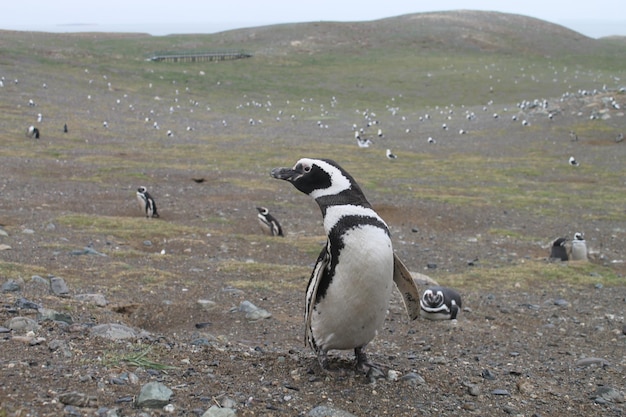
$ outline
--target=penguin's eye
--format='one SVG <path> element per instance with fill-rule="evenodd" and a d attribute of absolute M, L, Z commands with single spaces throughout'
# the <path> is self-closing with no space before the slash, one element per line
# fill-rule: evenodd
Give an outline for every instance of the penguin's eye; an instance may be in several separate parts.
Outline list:
<path fill-rule="evenodd" d="M 303 168 L 304 172 L 307 173 L 311 171 L 311 166 L 305 165 Z"/>

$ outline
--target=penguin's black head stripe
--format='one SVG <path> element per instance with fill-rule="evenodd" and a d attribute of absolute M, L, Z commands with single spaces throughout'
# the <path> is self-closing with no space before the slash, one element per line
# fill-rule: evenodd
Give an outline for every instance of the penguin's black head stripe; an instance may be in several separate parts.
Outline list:
<path fill-rule="evenodd" d="M 271 175 L 275 178 L 285 180 L 290 182 L 299 190 L 307 195 L 318 189 L 324 189 L 329 188 L 332 184 L 331 176 L 325 171 L 315 164 L 310 165 L 299 163 L 293 168 L 276 168 L 272 170 Z"/>

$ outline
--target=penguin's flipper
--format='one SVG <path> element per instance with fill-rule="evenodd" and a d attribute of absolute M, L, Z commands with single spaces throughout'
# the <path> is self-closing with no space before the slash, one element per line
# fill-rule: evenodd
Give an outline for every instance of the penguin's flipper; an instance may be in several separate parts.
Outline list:
<path fill-rule="evenodd" d="M 452 304 L 450 308 L 450 319 L 452 320 L 456 319 L 458 314 L 460 310 L 458 304 L 457 306 L 456 302 L 452 301 Z"/>
<path fill-rule="evenodd" d="M 400 259 L 394 253 L 394 269 L 393 280 L 401 294 L 409 317 L 414 320 L 420 316 L 420 296 L 419 291 L 409 271 Z"/>
<path fill-rule="evenodd" d="M 311 275 L 307 288 L 306 299 L 305 322 L 305 346 L 307 344 L 317 351 L 312 333 L 311 322 L 315 305 L 317 301 L 317 294 L 321 282 L 324 281 L 323 285 L 327 285 L 330 279 L 328 276 L 328 268 L 331 258 L 330 253 L 329 244 L 328 241 L 326 245 L 321 251 Z"/>

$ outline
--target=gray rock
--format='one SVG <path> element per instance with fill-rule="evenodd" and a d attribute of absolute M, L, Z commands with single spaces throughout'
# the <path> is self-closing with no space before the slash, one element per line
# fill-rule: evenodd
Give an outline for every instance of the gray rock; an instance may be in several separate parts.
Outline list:
<path fill-rule="evenodd" d="M 26 228 L 22 230 L 22 233 L 25 234 L 33 234 L 36 232 L 32 229 Z"/>
<path fill-rule="evenodd" d="M 97 405 L 97 398 L 86 394 L 74 391 L 72 392 L 59 394 L 59 400 L 62 404 L 74 406 L 79 407 L 93 407 Z"/>
<path fill-rule="evenodd" d="M 207 310 L 213 310 L 217 305 L 218 304 L 214 301 L 205 299 L 200 299 L 196 302 L 201 306 L 202 309 Z"/>
<path fill-rule="evenodd" d="M 568 307 L 570 303 L 567 300 L 563 299 L 556 299 L 554 302 L 555 305 L 561 307 Z"/>
<path fill-rule="evenodd" d="M 236 411 L 231 408 L 224 408 L 213 405 L 206 412 L 202 414 L 202 417 L 232 417 L 236 416 Z"/>
<path fill-rule="evenodd" d="M 41 326 L 34 320 L 30 318 L 26 317 L 18 316 L 19 317 L 14 317 L 10 319 L 5 323 L 5 327 L 17 332 L 21 332 L 25 333 L 30 331 L 34 331 L 38 330 Z"/>
<path fill-rule="evenodd" d="M 10 236 L 9 235 L 4 229 L 0 228 L 0 236 L 6 237 Z"/>
<path fill-rule="evenodd" d="M 69 292 L 69 289 L 63 278 L 57 277 L 51 277 L 50 280 L 50 287 L 53 294 L 63 297 L 68 296 Z"/>
<path fill-rule="evenodd" d="M 2 284 L 1 288 L 0 286 L 0 291 L 5 292 L 16 292 L 21 290 L 21 285 L 16 281 L 12 279 L 9 279 L 9 280 Z"/>
<path fill-rule="evenodd" d="M 400 381 L 402 381 L 408 383 L 412 385 L 421 385 L 425 383 L 425 381 L 423 377 L 422 377 L 418 374 L 414 372 L 410 372 L 400 377 Z"/>
<path fill-rule="evenodd" d="M 41 306 L 22 297 L 15 301 L 15 307 L 21 309 L 28 309 L 37 310 L 42 307 Z"/>
<path fill-rule="evenodd" d="M 355 415 L 346 411 L 326 406 L 317 406 L 306 414 L 307 417 L 356 417 Z"/>
<path fill-rule="evenodd" d="M 601 386 L 596 389 L 596 391 L 592 394 L 592 398 L 594 398 L 594 401 L 600 404 L 611 403 L 624 403 L 625 399 L 624 393 L 612 387 L 606 386 Z"/>
<path fill-rule="evenodd" d="M 577 361 L 575 365 L 577 366 L 575 367 L 585 367 L 593 365 L 597 365 L 602 367 L 606 367 L 610 366 L 610 364 L 607 360 L 603 358 L 593 357 L 587 357 L 589 358 L 584 358 Z"/>
<path fill-rule="evenodd" d="M 57 339 L 50 341 L 47 345 L 49 350 L 53 352 L 57 352 L 61 353 L 64 357 L 69 358 L 71 358 L 73 355 L 68 345 L 65 341 Z"/>
<path fill-rule="evenodd" d="M 108 303 L 108 302 L 103 294 L 95 293 L 90 293 L 88 294 L 79 294 L 74 297 L 76 300 L 93 304 L 99 307 L 105 307 Z"/>
<path fill-rule="evenodd" d="M 116 409 L 111 409 L 104 407 L 100 407 L 96 412 L 97 417 L 119 417 L 118 410 Z"/>
<path fill-rule="evenodd" d="M 246 319 L 253 321 L 261 319 L 265 319 L 271 317 L 271 313 L 264 309 L 260 308 L 256 306 L 252 303 L 248 301 L 242 301 L 238 309 L 238 310 L 245 313 Z"/>
<path fill-rule="evenodd" d="M 0 251 L 9 250 L 11 250 L 12 249 L 10 245 L 4 244 L 0 244 Z"/>
<path fill-rule="evenodd" d="M 160 408 L 168 404 L 173 393 L 171 389 L 170 389 L 160 382 L 149 382 L 143 386 L 137 399 L 137 407 Z"/>
<path fill-rule="evenodd" d="M 88 246 L 82 249 L 76 250 L 72 250 L 69 254 L 76 256 L 87 255 L 91 255 L 102 256 L 106 257 L 107 255 L 96 250 Z"/>
<path fill-rule="evenodd" d="M 51 285 L 50 284 L 50 283 L 47 279 L 42 277 L 38 275 L 35 275 L 31 277 L 31 281 L 38 284 L 43 284 L 47 286 Z"/>
<path fill-rule="evenodd" d="M 123 339 L 136 338 L 138 335 L 137 331 L 127 326 L 121 324 L 113 323 L 108 323 L 95 326 L 90 329 L 90 335 L 94 336 L 101 337 L 113 340 L 119 340 Z"/>
<path fill-rule="evenodd" d="M 48 320 L 52 321 L 63 322 L 69 324 L 73 324 L 73 319 L 69 314 L 65 313 L 61 313 L 51 309 L 43 308 L 38 309 L 37 320 L 40 322 Z"/>
<path fill-rule="evenodd" d="M 410 273 L 414 281 L 418 287 L 421 286 L 435 286 L 439 285 L 438 282 L 429 276 L 418 272 L 410 271 Z"/>

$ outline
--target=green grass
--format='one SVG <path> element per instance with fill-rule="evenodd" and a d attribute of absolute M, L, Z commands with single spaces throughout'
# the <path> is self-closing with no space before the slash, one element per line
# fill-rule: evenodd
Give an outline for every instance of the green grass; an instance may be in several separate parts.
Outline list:
<path fill-rule="evenodd" d="M 123 217 L 92 216 L 80 214 L 68 214 L 57 218 L 57 222 L 62 225 L 91 234 L 96 234 L 111 235 L 121 239 L 128 239 L 141 240 L 163 238 L 172 238 L 184 235 L 197 233 L 201 231 L 186 226 L 170 222 L 158 221 L 137 221 L 137 218 Z"/>
<path fill-rule="evenodd" d="M 537 286 L 542 287 L 564 287 L 571 286 L 580 288 L 593 286 L 599 284 L 606 286 L 623 286 L 623 278 L 610 268 L 588 262 L 549 263 L 544 261 L 527 261 L 511 265 L 486 265 L 472 268 L 461 274 L 448 274 L 445 278 L 446 284 L 461 288 L 510 289 L 514 288 L 529 289 Z"/>
<path fill-rule="evenodd" d="M 148 356 L 153 350 L 150 346 L 137 352 L 130 353 L 125 355 L 120 355 L 117 353 L 110 353 L 106 354 L 103 362 L 106 364 L 111 365 L 119 366 L 123 364 L 130 365 L 146 369 L 165 370 L 177 369 L 175 366 L 167 365 L 156 361 Z"/>

